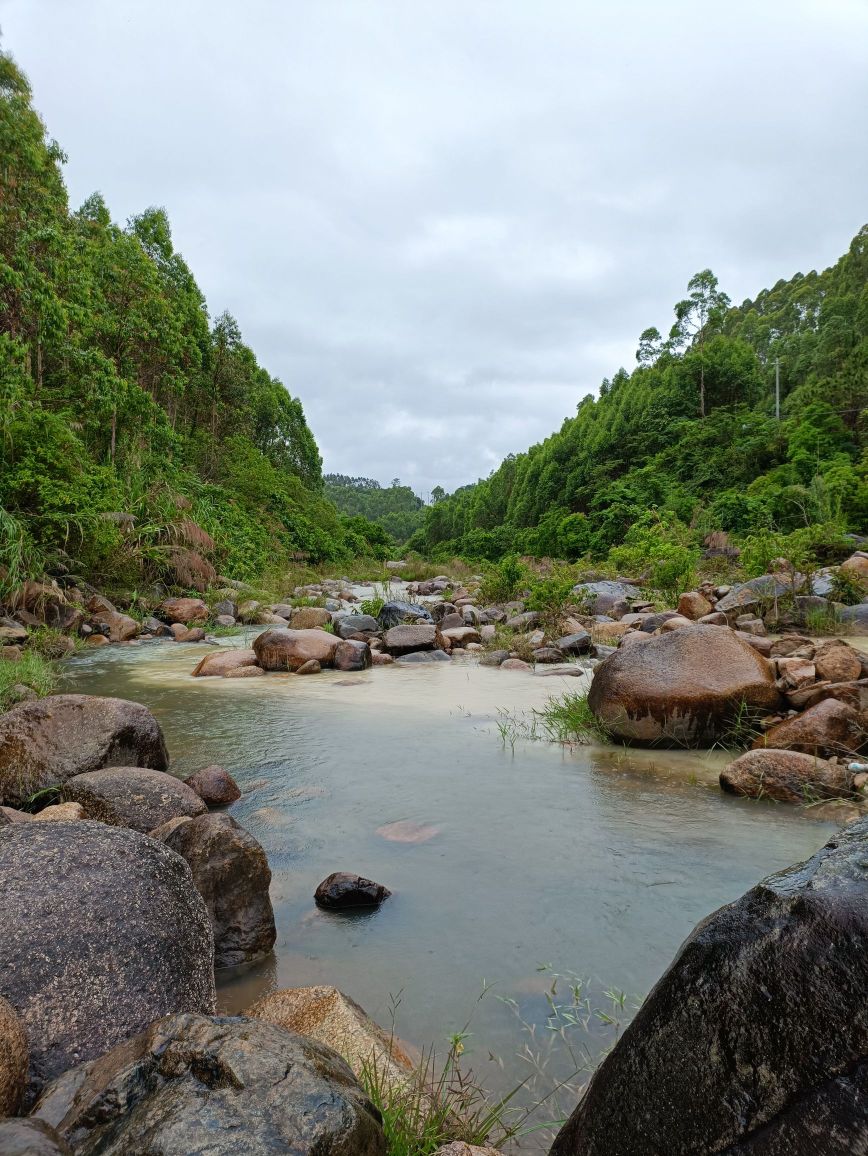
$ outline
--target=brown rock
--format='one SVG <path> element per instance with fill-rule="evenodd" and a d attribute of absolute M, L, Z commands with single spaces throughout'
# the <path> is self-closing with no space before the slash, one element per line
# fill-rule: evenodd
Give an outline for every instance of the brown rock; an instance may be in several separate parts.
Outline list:
<path fill-rule="evenodd" d="M 210 765 L 187 777 L 184 781 L 209 807 L 220 807 L 227 806 L 241 797 L 241 791 L 232 776 L 223 768 L 218 765 Z"/>
<path fill-rule="evenodd" d="M 728 622 L 725 613 L 714 611 L 700 617 L 697 621 L 701 624 L 719 626 L 727 626 Z"/>
<path fill-rule="evenodd" d="M 23 652 L 21 647 L 13 644 L 3 645 L 2 634 L 0 634 L 0 660 L 7 661 L 18 661 L 22 656 Z M 0 632 L 6 628 L 0 627 Z"/>
<path fill-rule="evenodd" d="M 840 683 L 819 682 L 799 690 L 787 692 L 787 699 L 796 710 L 804 710 L 825 699 L 834 699 L 849 705 L 858 711 L 868 711 L 868 678 Z"/>
<path fill-rule="evenodd" d="M 159 608 L 159 612 L 168 622 L 187 625 L 191 623 L 204 623 L 208 621 L 209 613 L 206 603 L 202 599 L 183 597 L 178 598 L 170 598 L 164 601 Z"/>
<path fill-rule="evenodd" d="M 684 628 L 694 624 L 691 620 L 682 615 L 677 614 L 667 618 L 660 624 L 659 629 L 662 633 L 666 633 Z"/>
<path fill-rule="evenodd" d="M 383 639 L 386 650 L 394 655 L 401 655 L 417 651 L 434 649 L 438 629 L 432 624 L 421 623 L 409 625 L 399 625 L 386 630 Z"/>
<path fill-rule="evenodd" d="M 777 660 L 779 683 L 782 689 L 796 689 L 813 683 L 816 678 L 816 669 L 813 663 L 803 658 L 791 657 L 782 657 Z"/>
<path fill-rule="evenodd" d="M 858 680 L 861 676 L 862 666 L 859 654 L 844 641 L 833 639 L 818 644 L 813 657 L 818 679 L 837 683 Z"/>
<path fill-rule="evenodd" d="M 261 667 L 266 670 L 296 670 L 311 659 L 316 659 L 323 667 L 330 666 L 339 640 L 334 635 L 321 630 L 268 629 L 254 640 L 254 650 Z"/>
<path fill-rule="evenodd" d="M 315 659 L 311 659 L 301 665 L 296 672 L 299 675 L 308 675 L 321 673 L 322 669 L 320 662 Z"/>
<path fill-rule="evenodd" d="M 754 798 L 765 797 L 781 802 L 804 803 L 823 798 L 838 798 L 852 795 L 852 777 L 846 768 L 809 754 L 790 750 L 768 749 L 748 751 L 728 765 L 720 774 L 720 785 L 724 791 Z"/>
<path fill-rule="evenodd" d="M 72 1150 L 55 1129 L 38 1118 L 19 1118 L 0 1119 L 0 1151 L 6 1156 L 73 1156 Z"/>
<path fill-rule="evenodd" d="M 111 644 L 110 643 L 110 639 L 102 634 L 97 633 L 89 635 L 86 639 L 86 645 L 93 647 L 97 647 Z"/>
<path fill-rule="evenodd" d="M 123 699 L 83 695 L 55 695 L 33 702 L 19 704 L 0 716 L 0 801 L 15 807 L 43 788 L 63 783 L 72 776 L 106 767 L 121 765 L 151 767 L 163 771 L 168 765 L 168 755 L 159 725 L 147 707 Z"/>
<path fill-rule="evenodd" d="M 188 786 L 179 779 L 160 771 L 134 767 L 111 767 L 71 777 L 62 786 L 63 801 L 81 803 L 86 818 L 147 833 L 172 817 L 201 815 L 206 809 L 205 802 Z"/>
<path fill-rule="evenodd" d="M 174 625 L 172 629 L 176 642 L 200 642 L 204 640 L 206 636 L 204 629 L 198 627 L 188 628 L 183 628 L 177 632 Z"/>
<path fill-rule="evenodd" d="M 615 644 L 633 629 L 631 625 L 619 621 L 608 623 L 596 623 L 591 627 L 590 634 L 591 638 L 595 643 L 600 642 L 604 643 L 610 640 L 615 640 Z"/>
<path fill-rule="evenodd" d="M 774 710 L 781 702 L 771 665 L 729 630 L 693 623 L 655 637 L 643 646 L 621 647 L 595 669 L 588 702 L 595 714 L 614 736 L 640 743 L 669 743 L 688 747 L 706 745 L 720 736 L 743 705 L 760 710 Z"/>
<path fill-rule="evenodd" d="M 336 670 L 343 671 L 356 671 L 368 669 L 372 664 L 372 653 L 366 641 L 342 640 L 336 646 L 333 659 L 333 665 Z"/>
<path fill-rule="evenodd" d="M 770 748 L 800 751 L 817 756 L 849 755 L 858 752 L 866 740 L 866 733 L 861 723 L 859 714 L 850 706 L 834 699 L 824 699 L 802 713 L 771 728 L 753 744 L 753 749 Z"/>
<path fill-rule="evenodd" d="M 533 668 L 526 662 L 517 658 L 508 658 L 499 664 L 499 669 L 510 671 L 529 671 Z"/>
<path fill-rule="evenodd" d="M 220 648 L 202 657 L 192 673 L 192 677 L 206 677 L 225 676 L 231 671 L 256 665 L 257 660 L 255 652 L 251 649 L 232 649 Z"/>
<path fill-rule="evenodd" d="M 230 679 L 244 679 L 265 676 L 265 671 L 258 666 L 244 666 L 228 671 L 223 677 Z"/>
<path fill-rule="evenodd" d="M 135 637 L 139 632 L 139 623 L 130 616 L 117 612 L 108 612 L 98 616 L 97 621 L 102 633 L 106 633 L 104 627 L 108 627 L 107 636 L 110 642 L 116 643 L 126 641 Z"/>
<path fill-rule="evenodd" d="M 376 652 L 372 652 L 372 665 L 380 666 L 393 664 L 395 660 L 392 655 L 374 651 Z"/>
<path fill-rule="evenodd" d="M 677 606 L 678 613 L 689 620 L 696 621 L 713 612 L 713 604 L 697 590 L 681 594 Z"/>
<path fill-rule="evenodd" d="M 857 579 L 868 590 L 868 556 L 863 552 L 857 552 L 842 563 L 841 568 L 849 577 Z"/>
<path fill-rule="evenodd" d="M 84 808 L 78 802 L 67 802 L 63 803 L 50 805 L 32 816 L 33 820 L 44 821 L 79 821 L 86 817 L 84 813 Z"/>
<path fill-rule="evenodd" d="M 0 995 L 0 1117 L 14 1114 L 18 1109 L 26 1084 L 28 1068 L 28 1049 L 25 1031 L 14 1008 Z"/>
<path fill-rule="evenodd" d="M 297 607 L 292 610 L 290 624 L 293 629 L 314 629 L 331 623 L 331 615 L 329 611 L 320 607 Z"/>
<path fill-rule="evenodd" d="M 460 626 L 443 629 L 443 625 L 441 623 L 441 630 L 444 638 L 448 640 L 451 645 L 465 646 L 469 643 L 479 643 L 481 639 L 481 632 L 474 627 L 464 626 Z"/>
<path fill-rule="evenodd" d="M 813 659 L 815 646 L 811 639 L 797 634 L 787 634 L 773 641 L 771 648 L 771 657 L 785 657 L 792 656 Z"/>
<path fill-rule="evenodd" d="M 736 630 L 732 632 L 741 640 L 755 650 L 764 657 L 769 658 L 771 655 L 772 644 L 771 640 L 766 637 L 752 633 Z"/>

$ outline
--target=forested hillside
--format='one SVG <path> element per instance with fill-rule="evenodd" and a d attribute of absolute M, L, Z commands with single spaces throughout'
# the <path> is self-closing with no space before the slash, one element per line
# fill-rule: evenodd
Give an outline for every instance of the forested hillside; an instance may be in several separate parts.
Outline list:
<path fill-rule="evenodd" d="M 71 212 L 61 172 L 64 156 L 32 107 L 28 83 L 11 58 L 0 53 L 0 555 L 6 580 L 61 565 L 99 581 L 134 583 L 160 577 L 183 586 L 202 586 L 220 569 L 249 579 L 299 553 L 318 561 L 373 551 L 365 539 L 369 524 L 342 518 L 323 494 L 320 455 L 299 402 L 259 364 L 228 313 L 210 321 L 204 298 L 182 256 L 174 249 L 168 218 L 162 209 L 149 208 L 120 228 L 97 192 Z M 382 551 L 382 531 L 371 529 L 376 549 Z"/>
<path fill-rule="evenodd" d="M 411 545 L 441 557 L 458 553 L 493 559 L 514 551 L 573 559 L 589 554 L 599 558 L 624 538 L 633 523 L 655 517 L 699 536 L 718 529 L 738 534 L 765 528 L 786 532 L 814 523 L 865 531 L 868 526 L 868 230 L 865 226 L 854 239 L 847 254 L 823 273 L 799 274 L 733 309 L 708 269 L 691 280 L 688 297 L 676 306 L 673 328 L 666 340 L 653 328 L 640 335 L 636 369 L 603 381 L 597 398 L 586 396 L 556 434 L 522 454 L 508 457 L 488 479 L 463 488 L 429 509 Z M 780 365 L 781 420 L 775 418 L 775 358 Z"/>
<path fill-rule="evenodd" d="M 395 543 L 402 544 L 421 526 L 425 504 L 409 487 L 401 484 L 397 477 L 389 487 L 384 487 L 374 479 L 336 474 L 327 474 L 324 479 L 326 496 L 346 515 L 363 517 L 380 525 Z"/>

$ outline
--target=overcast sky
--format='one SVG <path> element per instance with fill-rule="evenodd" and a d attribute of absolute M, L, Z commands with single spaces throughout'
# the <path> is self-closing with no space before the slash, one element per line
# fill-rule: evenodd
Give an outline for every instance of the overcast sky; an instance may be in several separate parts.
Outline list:
<path fill-rule="evenodd" d="M 98 188 L 119 222 L 153 203 L 167 207 L 175 239 L 207 297 L 212 317 L 228 308 L 263 364 L 302 400 L 328 470 L 404 481 L 423 493 L 439 482 L 448 489 L 486 475 L 505 456 L 544 438 L 622 364 L 632 369 L 638 334 L 651 323 L 668 330 L 672 308 L 693 272 L 710 265 L 736 302 L 793 273 L 832 264 L 868 216 L 868 0 L 730 0 L 726 3 L 544 0 L 0 0 L 3 43 L 30 76 L 38 109 L 70 158 L 65 173 L 73 207 Z"/>

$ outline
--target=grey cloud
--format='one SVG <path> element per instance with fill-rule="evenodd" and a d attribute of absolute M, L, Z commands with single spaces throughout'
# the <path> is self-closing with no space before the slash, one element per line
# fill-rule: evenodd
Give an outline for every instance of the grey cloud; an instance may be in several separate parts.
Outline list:
<path fill-rule="evenodd" d="M 215 314 L 228 307 L 263 363 L 301 398 L 330 470 L 405 480 L 421 491 L 464 484 L 551 432 L 602 379 L 632 362 L 638 333 L 652 323 L 664 329 L 691 273 L 710 264 L 735 301 L 797 271 L 832 263 L 864 221 L 868 166 L 862 123 L 868 95 L 868 8 L 859 0 L 775 0 L 714 6 L 671 0 L 656 5 L 530 0 L 253 0 L 243 5 L 215 0 L 0 0 L 4 42 L 31 76 L 38 108 L 70 156 L 67 177 L 73 204 L 100 187 L 117 219 L 161 203 Z"/>

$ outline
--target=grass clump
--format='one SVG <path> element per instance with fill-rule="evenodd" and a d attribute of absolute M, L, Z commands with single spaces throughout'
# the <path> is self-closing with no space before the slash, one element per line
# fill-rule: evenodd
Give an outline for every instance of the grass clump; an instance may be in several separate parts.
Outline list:
<path fill-rule="evenodd" d="M 610 735 L 604 724 L 596 717 L 588 704 L 587 695 L 580 692 L 568 692 L 561 696 L 552 696 L 541 709 L 522 714 L 516 714 L 503 710 L 499 712 L 497 727 L 504 744 L 514 748 L 517 740 L 544 741 L 572 744 L 604 743 L 609 741 Z"/>
<path fill-rule="evenodd" d="M 359 613 L 365 615 L 377 618 L 385 603 L 385 598 L 378 596 L 372 598 L 362 600 L 359 606 Z"/>
<path fill-rule="evenodd" d="M 0 711 L 6 711 L 21 699 L 17 687 L 22 686 L 31 690 L 40 698 L 55 692 L 58 680 L 57 668 L 41 654 L 33 650 L 27 650 L 19 660 L 0 660 Z"/>

